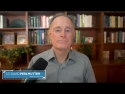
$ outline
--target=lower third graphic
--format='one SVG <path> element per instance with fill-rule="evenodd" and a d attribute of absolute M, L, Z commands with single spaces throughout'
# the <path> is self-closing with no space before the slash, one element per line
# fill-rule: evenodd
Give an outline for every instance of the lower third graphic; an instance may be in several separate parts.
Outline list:
<path fill-rule="evenodd" d="M 44 70 L 37 71 L 27 70 L 29 71 L 25 70 L 22 71 L 18 70 L 3 70 L 2 73 L 2 78 L 5 79 L 19 79 L 32 78 L 30 79 L 35 78 L 47 79 L 46 78 L 46 71 L 45 70 L 43 71 Z"/>

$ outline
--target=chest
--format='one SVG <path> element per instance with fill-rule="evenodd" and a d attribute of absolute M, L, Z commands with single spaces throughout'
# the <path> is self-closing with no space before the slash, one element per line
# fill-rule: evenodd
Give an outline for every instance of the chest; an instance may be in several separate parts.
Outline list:
<path fill-rule="evenodd" d="M 42 81 L 41 82 L 72 82 L 70 83 L 75 82 L 83 82 L 83 78 L 84 74 L 83 72 L 84 70 L 81 66 L 81 65 L 74 63 L 76 64 L 69 64 L 68 66 L 68 64 L 64 66 L 65 65 L 60 65 L 50 62 L 52 63 L 49 63 L 46 69 L 46 80 Z M 40 82 L 40 80 L 38 81 Z"/>

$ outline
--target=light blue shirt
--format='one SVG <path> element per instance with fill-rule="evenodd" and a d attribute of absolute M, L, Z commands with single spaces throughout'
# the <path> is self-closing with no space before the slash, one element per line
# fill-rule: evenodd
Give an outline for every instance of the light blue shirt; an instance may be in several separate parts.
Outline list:
<path fill-rule="evenodd" d="M 46 80 L 38 79 L 36 83 L 95 83 L 96 81 L 95 77 L 90 61 L 87 56 L 74 50 L 70 50 L 68 55 L 68 59 L 62 64 L 61 64 L 56 60 L 54 52 L 53 47 L 52 48 L 37 55 L 32 58 L 29 64 L 28 68 L 30 68 L 37 60 L 38 59 L 42 57 L 44 59 L 48 62 L 48 66 L 46 68 Z"/>

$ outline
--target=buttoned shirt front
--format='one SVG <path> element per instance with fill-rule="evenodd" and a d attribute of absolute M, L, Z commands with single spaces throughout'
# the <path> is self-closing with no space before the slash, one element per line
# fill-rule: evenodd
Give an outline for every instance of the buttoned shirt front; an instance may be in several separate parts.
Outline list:
<path fill-rule="evenodd" d="M 56 58 L 55 55 L 53 48 L 52 46 L 52 48 L 37 55 L 32 58 L 29 64 L 28 68 L 30 68 L 37 60 L 37 59 L 41 58 L 45 59 L 48 63 L 47 67 L 46 68 L 46 78 L 45 80 L 39 79 L 38 79 L 36 83 L 59 83 L 57 82 L 62 83 L 95 83 L 96 81 L 95 77 L 90 61 L 87 56 L 74 50 L 70 50 L 68 56 L 67 60 L 62 64 L 59 63 Z"/>

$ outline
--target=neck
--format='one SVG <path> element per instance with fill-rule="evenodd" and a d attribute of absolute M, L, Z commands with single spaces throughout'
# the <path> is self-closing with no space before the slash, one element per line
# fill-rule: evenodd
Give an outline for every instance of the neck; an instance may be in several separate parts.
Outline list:
<path fill-rule="evenodd" d="M 65 62 L 68 56 L 68 54 L 70 50 L 70 49 L 63 50 L 55 48 L 54 47 L 54 51 L 58 62 L 62 64 Z"/>

